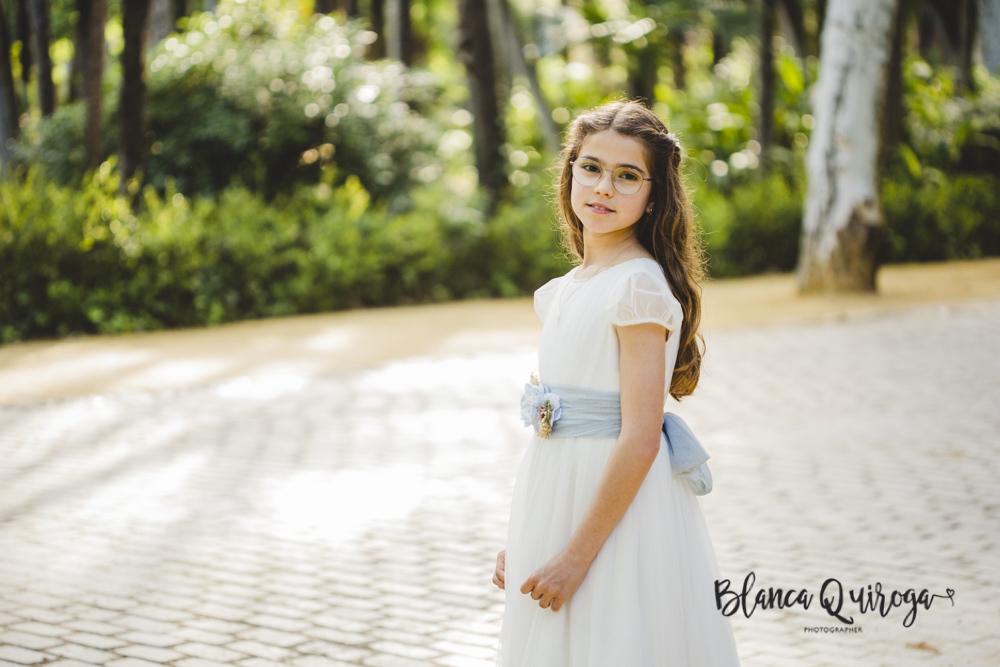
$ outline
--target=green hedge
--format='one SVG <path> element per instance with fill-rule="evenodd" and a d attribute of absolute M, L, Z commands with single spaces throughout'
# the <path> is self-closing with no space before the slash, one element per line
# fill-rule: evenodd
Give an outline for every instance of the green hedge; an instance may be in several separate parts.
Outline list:
<path fill-rule="evenodd" d="M 241 186 L 230 186 L 217 197 L 186 198 L 168 178 L 163 196 L 149 184 L 141 191 L 138 212 L 117 191 L 118 179 L 111 160 L 79 187 L 61 186 L 30 170 L 23 179 L 0 183 L 0 342 L 83 333 L 113 333 L 216 324 L 229 321 L 372 306 L 423 303 L 465 298 L 525 295 L 571 266 L 559 245 L 552 208 L 536 188 L 518 188 L 490 219 L 441 183 L 413 190 L 413 206 L 406 213 L 390 213 L 386 202 L 375 202 L 355 176 L 334 188 L 331 181 L 297 188 L 272 200 Z M 927 167 L 916 175 L 897 173 L 882 186 L 890 263 L 1000 255 L 1000 177 L 989 175 L 947 175 Z M 724 190 L 703 188 L 694 195 L 710 258 L 709 271 L 716 278 L 795 268 L 804 189 L 800 179 L 775 173 L 761 180 Z"/>
<path fill-rule="evenodd" d="M 475 209 L 452 211 L 442 206 L 446 193 L 428 188 L 416 194 L 416 206 L 404 214 L 388 215 L 385 204 L 375 205 L 356 177 L 335 189 L 326 184 L 298 188 L 271 201 L 243 187 L 229 187 L 217 198 L 187 199 L 168 181 L 163 198 L 149 185 L 142 191 L 142 212 L 134 213 L 126 197 L 117 196 L 117 175 L 108 163 L 81 188 L 60 187 L 31 171 L 22 185 L 0 182 L 0 342 L 81 333 L 114 333 L 213 324 L 237 320 L 372 306 L 420 303 L 466 298 L 527 294 L 547 279 L 568 269 L 545 202 L 512 202 L 502 207 L 494 220 L 484 221 Z"/>

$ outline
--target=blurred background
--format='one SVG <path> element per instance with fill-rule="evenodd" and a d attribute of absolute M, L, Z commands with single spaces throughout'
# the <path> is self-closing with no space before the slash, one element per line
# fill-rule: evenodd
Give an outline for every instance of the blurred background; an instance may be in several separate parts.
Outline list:
<path fill-rule="evenodd" d="M 551 202 L 552 169 L 563 130 L 579 112 L 612 98 L 641 97 L 679 136 L 714 279 L 793 270 L 798 264 L 807 191 L 806 157 L 819 113 L 811 102 L 823 56 L 820 51 L 828 9 L 826 0 L 131 0 L 1 0 L 0 35 L 0 343 L 80 334 L 132 332 L 353 308 L 525 295 L 571 266 L 559 245 Z M 973 258 L 1000 254 L 1000 4 L 995 0 L 881 0 L 891 18 L 876 49 L 887 61 L 879 122 L 869 133 L 878 150 L 875 184 L 885 232 L 877 264 Z"/>

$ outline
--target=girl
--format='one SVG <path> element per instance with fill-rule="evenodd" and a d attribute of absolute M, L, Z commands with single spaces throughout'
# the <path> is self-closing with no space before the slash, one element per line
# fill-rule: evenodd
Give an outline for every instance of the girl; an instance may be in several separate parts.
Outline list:
<path fill-rule="evenodd" d="M 571 126 L 563 149 L 558 201 L 566 241 L 583 263 L 535 291 L 534 307 L 543 324 L 537 384 L 527 385 L 522 414 L 537 425 L 516 480 L 506 550 L 499 553 L 493 582 L 507 592 L 498 663 L 506 667 L 713 667 L 739 664 L 730 622 L 716 609 L 714 593 L 717 565 L 700 503 L 684 477 L 674 476 L 663 426 L 665 393 L 678 400 L 692 393 L 698 382 L 702 354 L 697 344 L 703 259 L 694 234 L 692 210 L 680 176 L 681 149 L 676 139 L 653 113 L 637 102 L 612 102 L 579 116 Z"/>

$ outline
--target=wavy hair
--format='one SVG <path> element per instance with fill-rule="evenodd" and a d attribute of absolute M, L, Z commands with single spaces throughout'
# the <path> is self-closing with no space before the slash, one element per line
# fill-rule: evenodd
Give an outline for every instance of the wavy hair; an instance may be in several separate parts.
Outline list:
<path fill-rule="evenodd" d="M 635 237 L 662 267 L 673 291 L 684 309 L 677 360 L 668 391 L 678 401 L 694 392 L 699 380 L 705 340 L 700 332 L 701 308 L 701 283 L 705 278 L 705 257 L 700 235 L 694 224 L 694 214 L 680 170 L 682 151 L 677 141 L 658 117 L 641 103 L 634 101 L 614 101 L 579 115 L 570 126 L 560 156 L 561 165 L 556 195 L 564 244 L 569 252 L 582 260 L 584 253 L 583 225 L 571 206 L 572 170 L 571 162 L 577 158 L 583 141 L 590 134 L 606 130 L 637 140 L 644 148 L 652 180 L 650 197 L 653 207 L 651 212 L 645 212 L 635 225 Z"/>

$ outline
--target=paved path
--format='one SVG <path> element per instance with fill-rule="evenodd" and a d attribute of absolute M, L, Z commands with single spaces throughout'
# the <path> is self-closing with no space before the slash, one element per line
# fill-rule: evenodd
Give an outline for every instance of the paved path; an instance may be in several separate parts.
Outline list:
<path fill-rule="evenodd" d="M 179 390 L 95 396 L 0 408 L 0 666 L 198 667 L 481 666 L 492 665 L 503 597 L 490 583 L 494 555 L 503 542 L 513 476 L 527 440 L 515 407 L 525 378 L 536 365 L 531 348 L 512 348 L 478 356 L 414 358 L 322 378 L 280 373 Z M 809 608 L 761 609 L 733 620 L 744 665 L 1000 665 L 1000 408 L 1000 358 L 997 354 L 1000 300 L 847 317 L 839 321 L 759 326 L 710 332 L 701 388 L 678 407 L 712 453 L 716 490 L 703 501 L 723 572 L 738 588 L 753 570 L 757 587 L 805 588 L 816 597 Z M 822 628 L 844 628 L 819 607 L 820 586 L 832 576 L 852 591 L 880 581 L 884 591 L 954 591 L 954 603 L 938 598 L 904 628 L 907 608 L 861 614 L 848 598 L 844 607 L 862 633 L 830 634 Z"/>

